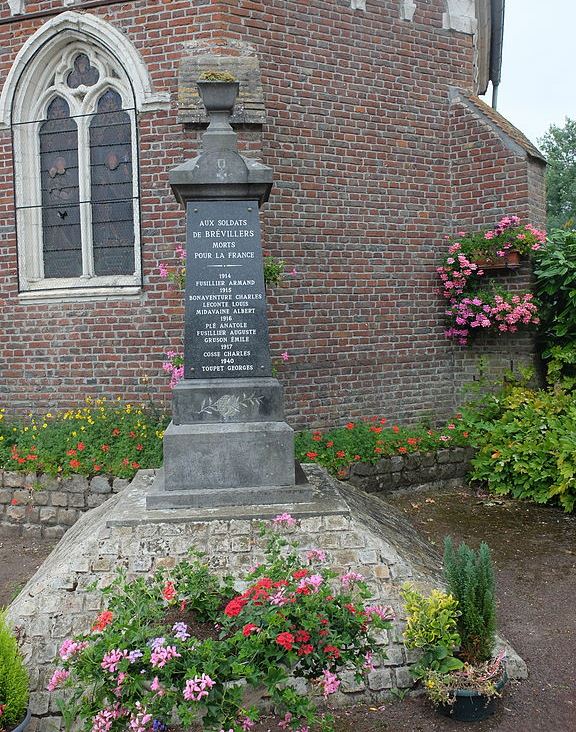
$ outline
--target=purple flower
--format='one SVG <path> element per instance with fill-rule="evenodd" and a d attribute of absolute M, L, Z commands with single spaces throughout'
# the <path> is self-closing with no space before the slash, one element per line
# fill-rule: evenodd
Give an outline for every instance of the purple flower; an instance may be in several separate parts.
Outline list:
<path fill-rule="evenodd" d="M 178 622 L 173 625 L 172 630 L 175 637 L 180 640 L 185 640 L 191 637 L 188 631 L 188 626 L 183 622 Z"/>

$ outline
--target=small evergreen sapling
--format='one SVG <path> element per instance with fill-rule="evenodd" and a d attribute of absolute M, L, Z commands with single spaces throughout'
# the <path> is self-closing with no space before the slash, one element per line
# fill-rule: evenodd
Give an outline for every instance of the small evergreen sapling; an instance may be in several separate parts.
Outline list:
<path fill-rule="evenodd" d="M 4 614 L 0 612 L 0 730 L 9 730 L 21 723 L 25 719 L 29 697 L 29 685 L 28 674 L 19 651 L 17 641 L 6 622 Z"/>
<path fill-rule="evenodd" d="M 445 538 L 444 564 L 444 574 L 450 594 L 457 598 L 460 614 L 456 622 L 461 641 L 459 655 L 464 661 L 473 665 L 478 665 L 492 658 L 495 642 L 496 617 L 495 606 L 495 581 L 490 550 L 487 544 L 482 543 L 477 553 L 463 542 L 456 550 L 451 538 Z"/>

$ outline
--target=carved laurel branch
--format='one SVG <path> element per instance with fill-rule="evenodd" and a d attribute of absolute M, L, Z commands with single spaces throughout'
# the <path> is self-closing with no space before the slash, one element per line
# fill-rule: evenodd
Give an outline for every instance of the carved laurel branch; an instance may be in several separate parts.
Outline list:
<path fill-rule="evenodd" d="M 250 394 L 242 393 L 242 395 L 232 394 L 226 394 L 213 401 L 211 397 L 203 400 L 200 409 L 196 414 L 218 414 L 224 418 L 236 416 L 246 409 L 259 406 L 262 401 L 262 397 L 258 397 L 254 393 Z"/>

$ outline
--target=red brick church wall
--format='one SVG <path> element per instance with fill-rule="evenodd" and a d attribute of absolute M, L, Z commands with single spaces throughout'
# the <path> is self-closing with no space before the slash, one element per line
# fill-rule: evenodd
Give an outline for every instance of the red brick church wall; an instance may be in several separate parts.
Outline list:
<path fill-rule="evenodd" d="M 274 355 L 288 350 L 291 359 L 281 368 L 289 420 L 294 426 L 335 424 L 351 418 L 377 414 L 404 421 L 451 411 L 459 398 L 457 391 L 467 357 L 445 339 L 435 266 L 444 249 L 443 235 L 464 226 L 493 224 L 502 213 L 514 213 L 533 220 L 542 216 L 541 171 L 524 155 L 505 152 L 499 133 L 477 123 L 472 112 L 458 110 L 453 101 L 453 89 L 474 90 L 472 36 L 442 29 L 443 0 L 418 3 L 413 23 L 401 19 L 398 0 L 367 0 L 367 11 L 351 10 L 349 0 L 286 1 L 288 0 L 126 2 L 87 9 L 120 28 L 143 55 L 156 90 L 171 92 L 171 110 L 139 115 L 142 242 L 144 281 L 141 295 L 134 299 L 67 303 L 24 303 L 18 300 L 16 241 L 14 227 L 11 138 L 9 132 L 0 132 L 0 290 L 1 296 L 0 387 L 8 407 L 24 410 L 75 404 L 87 396 L 106 396 L 134 400 L 169 399 L 168 381 L 161 368 L 163 351 L 179 346 L 182 330 L 181 296 L 157 274 L 159 262 L 175 263 L 174 246 L 184 241 L 184 218 L 168 186 L 168 170 L 195 154 L 200 132 L 197 126 L 183 126 L 178 119 L 178 72 L 181 59 L 208 47 L 226 54 L 255 53 L 259 61 L 267 116 L 262 128 L 252 125 L 238 129 L 243 147 L 275 169 L 274 193 L 262 213 L 265 250 L 284 259 L 298 273 L 270 295 L 270 328 Z M 23 19 L 0 26 L 0 81 L 4 79 L 19 48 L 46 18 Z M 26 13 L 63 6 L 57 3 L 26 3 Z M 3 3 L 0 18 L 6 17 L 7 3 Z"/>

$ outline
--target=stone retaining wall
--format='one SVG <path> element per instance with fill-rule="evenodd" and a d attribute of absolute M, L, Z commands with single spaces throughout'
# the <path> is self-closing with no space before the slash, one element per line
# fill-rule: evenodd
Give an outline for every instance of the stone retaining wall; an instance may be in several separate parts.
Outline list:
<path fill-rule="evenodd" d="M 85 511 L 100 505 L 113 493 L 117 493 L 129 484 L 128 480 L 105 475 L 97 476 L 90 479 L 77 475 L 66 478 L 53 478 L 49 476 L 5 471 L 0 471 L 0 536 L 28 536 L 58 539 L 76 522 Z M 460 484 L 470 470 L 470 460 L 475 452 L 470 448 L 451 448 L 429 453 L 415 453 L 384 458 L 374 465 L 359 463 L 352 465 L 348 477 L 343 479 L 369 493 L 387 493 L 397 490 L 415 488 L 423 489 Z"/>
<path fill-rule="evenodd" d="M 56 478 L 46 475 L 27 474 L 0 470 L 0 536 L 29 536 L 41 538 L 59 539 L 76 522 L 85 511 L 100 505 L 109 498 L 112 493 L 116 493 L 129 484 L 129 480 L 103 475 L 89 479 L 83 476 L 76 475 L 65 478 Z"/>
<path fill-rule="evenodd" d="M 470 470 L 470 462 L 474 454 L 473 448 L 450 448 L 428 453 L 414 453 L 384 458 L 374 465 L 359 463 L 352 465 L 348 477 L 344 479 L 369 493 L 380 493 L 384 494 L 403 489 L 426 489 L 461 484 Z"/>

